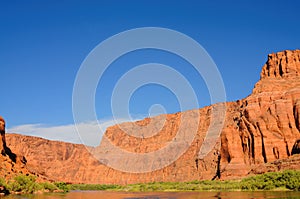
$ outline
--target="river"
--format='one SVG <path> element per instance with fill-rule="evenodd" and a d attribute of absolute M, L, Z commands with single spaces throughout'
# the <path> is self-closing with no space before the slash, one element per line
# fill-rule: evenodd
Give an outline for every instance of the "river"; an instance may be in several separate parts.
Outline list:
<path fill-rule="evenodd" d="M 253 192 L 161 192 L 140 192 L 136 193 L 128 192 L 119 192 L 97 191 L 75 191 L 65 194 L 46 194 L 24 195 L 10 195 L 2 198 L 5 199 L 99 199 L 160 199 L 202 199 L 206 198 L 219 199 L 249 199 L 247 198 L 255 199 L 284 198 L 288 198 L 292 199 L 300 198 L 300 192 L 285 192 L 277 191 L 269 192 L 265 191 Z"/>

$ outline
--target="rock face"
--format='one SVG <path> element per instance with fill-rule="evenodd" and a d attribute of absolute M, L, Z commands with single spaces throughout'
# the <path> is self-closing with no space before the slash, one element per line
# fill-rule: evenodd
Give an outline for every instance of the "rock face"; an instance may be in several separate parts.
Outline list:
<path fill-rule="evenodd" d="M 199 158 L 199 152 L 212 118 L 212 110 L 218 109 L 218 104 L 182 113 L 170 114 L 149 118 L 134 123 L 126 123 L 108 128 L 99 147 L 93 148 L 87 148 L 81 145 L 46 140 L 39 138 L 11 134 L 7 136 L 9 146 L 15 151 L 26 156 L 30 168 L 54 180 L 78 183 L 116 183 L 120 184 L 159 181 L 187 181 L 205 179 L 214 179 L 219 178 L 224 179 L 237 178 L 252 174 L 291 168 L 300 169 L 299 143 L 300 131 L 300 50 L 286 51 L 270 54 L 266 63 L 263 67 L 260 80 L 256 84 L 251 95 L 241 100 L 226 103 L 226 113 L 225 122 L 220 136 L 216 143 L 211 141 L 212 150 L 203 157 Z M 198 129 L 188 149 L 173 163 L 163 168 L 150 172 L 142 173 L 126 172 L 113 169 L 106 165 L 105 161 L 99 162 L 90 154 L 88 150 L 102 153 L 111 152 L 110 148 L 102 150 L 111 143 L 128 152 L 144 154 L 159 150 L 175 139 L 179 128 L 183 128 L 184 135 L 188 135 L 197 124 Z M 137 131 L 144 135 L 138 138 L 133 136 Z M 138 126 L 148 126 L 146 131 L 140 130 Z M 179 120 L 184 113 L 187 123 Z M 159 132 L 153 136 L 142 137 L 153 132 Z M 149 165 L 154 166 L 153 160 L 149 159 Z M 195 115 L 199 115 L 199 121 L 195 120 Z M 126 160 L 118 157 L 120 162 Z M 129 131 L 133 135 L 128 135 Z M 162 119 L 165 123 L 161 124 Z"/>
<path fill-rule="evenodd" d="M 5 131 L 5 119 L 4 121 L 3 117 L 0 116 L 0 133 L 1 137 L 0 142 L 0 148 L 1 154 L 5 154 L 5 151 L 7 146 L 6 146 Z"/>
<path fill-rule="evenodd" d="M 238 175 L 246 175 L 253 166 L 258 164 L 271 162 L 280 159 L 287 158 L 291 155 L 293 145 L 300 135 L 299 128 L 300 122 L 299 118 L 300 104 L 300 80 L 299 76 L 300 68 L 300 50 L 293 51 L 285 51 L 269 55 L 267 62 L 263 67 L 260 81 L 256 84 L 252 94 L 248 97 L 240 101 L 236 102 L 237 112 L 238 116 L 229 117 L 226 125 L 223 130 L 222 136 L 221 157 L 221 166 L 222 178 L 234 177 Z"/>
<path fill-rule="evenodd" d="M 8 179 L 16 175 L 17 174 L 31 174 L 31 172 L 27 170 L 26 165 L 26 160 L 23 156 L 19 156 L 12 152 L 9 147 L 8 148 L 6 144 L 5 129 L 5 121 L 0 115 L 0 136 L 1 134 L 0 143 L 0 148 L 1 152 L 0 157 L 0 176 L 5 178 Z"/>
<path fill-rule="evenodd" d="M 268 60 L 266 64 L 263 67 L 261 74 L 261 79 L 270 78 L 282 78 L 299 77 L 300 75 L 300 57 L 299 50 L 297 50 L 291 51 L 287 50 L 285 51 L 276 53 L 268 55 Z"/>

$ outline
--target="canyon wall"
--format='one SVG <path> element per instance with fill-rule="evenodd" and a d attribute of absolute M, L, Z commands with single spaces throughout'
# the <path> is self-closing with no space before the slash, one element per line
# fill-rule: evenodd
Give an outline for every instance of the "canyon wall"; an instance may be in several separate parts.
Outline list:
<path fill-rule="evenodd" d="M 223 178 L 240 175 L 247 175 L 251 169 L 256 165 L 290 157 L 292 153 L 293 146 L 300 137 L 299 127 L 300 123 L 299 113 L 300 109 L 300 50 L 293 51 L 285 51 L 274 54 L 270 54 L 266 63 L 263 67 L 260 80 L 256 84 L 251 95 L 244 99 L 236 102 L 237 112 L 235 116 L 227 118 L 227 123 L 223 130 L 222 136 L 221 157 L 221 170 Z"/>
<path fill-rule="evenodd" d="M 252 174 L 291 168 L 300 170 L 300 140 L 300 50 L 288 51 L 289 50 L 268 55 L 267 63 L 263 66 L 260 79 L 256 84 L 251 95 L 241 100 L 226 103 L 226 109 L 225 122 L 219 138 L 216 143 L 212 141 L 212 150 L 203 157 L 199 157 L 200 148 L 204 140 L 212 118 L 212 111 L 219 108 L 218 104 L 181 113 L 168 114 L 146 119 L 134 123 L 125 123 L 108 128 L 99 147 L 94 148 L 81 145 L 47 140 L 41 138 L 12 134 L 7 134 L 7 145 L 14 151 L 25 156 L 27 160 L 27 166 L 30 170 L 43 175 L 55 181 L 65 181 L 73 183 L 113 183 L 122 184 L 159 181 L 188 181 L 206 179 L 224 179 L 237 178 Z M 179 128 L 182 128 L 185 135 L 189 135 L 196 126 L 197 131 L 187 150 L 175 161 L 163 168 L 151 172 L 141 173 L 119 171 L 108 166 L 105 161 L 99 162 L 89 151 L 114 154 L 112 149 L 103 150 L 107 145 L 111 144 L 132 153 L 150 153 L 164 147 L 169 143 L 174 141 Z M 153 136 L 137 137 L 133 136 L 138 131 L 143 134 L 159 131 Z M 115 158 L 121 163 L 126 160 L 121 157 Z M 148 126 L 146 131 L 140 130 L 139 127 Z M 149 158 L 149 168 L 155 163 Z M 181 121 L 183 115 L 185 119 Z M 128 135 L 129 131 L 133 135 Z"/>
<path fill-rule="evenodd" d="M 5 120 L 0 116 L 0 167 L 0 175 L 2 178 L 9 179 L 19 174 L 25 174 L 23 175 L 30 174 L 34 174 L 35 173 L 31 173 L 26 167 L 26 162 L 27 162 L 24 156 L 18 155 L 13 152 L 12 151 L 7 145 L 6 143 Z M 0 190 L 0 192 L 2 191 L 4 190 Z"/>

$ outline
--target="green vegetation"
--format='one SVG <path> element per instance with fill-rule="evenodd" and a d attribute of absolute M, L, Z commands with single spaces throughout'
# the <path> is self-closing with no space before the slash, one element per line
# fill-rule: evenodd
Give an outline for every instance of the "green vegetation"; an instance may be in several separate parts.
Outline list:
<path fill-rule="evenodd" d="M 207 181 L 203 181 L 181 182 L 156 182 L 144 184 L 134 184 L 125 186 L 121 188 L 121 190 L 130 191 L 202 191 L 223 190 L 238 190 L 240 189 L 239 184 L 234 181 L 211 181 L 205 180 Z"/>
<path fill-rule="evenodd" d="M 97 190 L 120 191 L 170 191 L 232 191 L 249 190 L 253 191 L 260 190 L 289 190 L 300 191 L 300 171 L 289 170 L 281 172 L 272 172 L 245 178 L 241 180 L 219 181 L 212 181 L 206 180 L 202 181 L 182 182 L 160 182 L 146 183 L 132 184 L 123 186 L 119 185 L 91 184 L 68 184 L 64 182 L 48 183 L 50 182 L 36 182 L 36 177 L 32 176 L 20 175 L 11 180 L 7 181 L 0 179 L 0 185 L 11 193 L 25 193 L 48 192 L 54 192 L 59 191 L 67 192 L 70 190 Z"/>
<path fill-rule="evenodd" d="M 287 171 L 279 172 L 272 172 L 243 179 L 241 182 L 241 189 L 244 190 L 267 190 L 282 189 L 286 189 L 291 190 L 300 191 L 300 171 L 288 170 Z"/>
<path fill-rule="evenodd" d="M 181 182 L 160 182 L 146 183 L 132 184 L 124 186 L 116 185 L 108 185 L 86 184 L 77 184 L 69 185 L 70 190 L 98 190 L 121 191 L 185 191 L 221 191 L 260 190 L 289 190 L 300 191 L 300 171 L 288 170 L 281 172 L 272 172 L 245 178 L 241 180 L 219 181 L 211 181 L 207 180 L 203 181 Z"/>
<path fill-rule="evenodd" d="M 61 190 L 66 193 L 67 191 L 68 193 L 70 189 L 70 185 L 66 184 L 68 183 L 62 182 L 55 182 L 54 185 L 60 190 Z"/>
<path fill-rule="evenodd" d="M 5 193 L 5 194 L 10 193 L 16 193 L 29 194 L 39 192 L 46 192 L 65 191 L 65 190 L 52 183 L 48 182 L 37 182 L 36 180 L 36 176 L 29 175 L 25 175 L 21 174 L 7 181 L 3 180 L 5 179 L 0 179 L 0 186 L 4 187 Z"/>
<path fill-rule="evenodd" d="M 122 186 L 118 185 L 114 185 L 98 184 L 70 184 L 69 187 L 70 190 L 118 190 L 123 188 Z"/>
<path fill-rule="evenodd" d="M 41 188 L 40 186 L 37 182 L 36 184 L 36 180 L 35 176 L 32 176 L 21 175 L 17 176 L 12 180 L 8 182 L 7 187 L 9 191 L 16 192 L 33 193 L 34 193 L 34 191 L 42 189 Z"/>

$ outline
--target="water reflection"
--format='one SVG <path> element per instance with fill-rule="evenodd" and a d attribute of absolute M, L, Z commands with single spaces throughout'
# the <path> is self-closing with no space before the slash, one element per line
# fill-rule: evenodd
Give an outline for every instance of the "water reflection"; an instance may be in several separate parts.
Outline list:
<path fill-rule="evenodd" d="M 96 198 L 103 199 L 202 199 L 206 198 L 217 199 L 249 199 L 247 198 L 256 199 L 265 199 L 286 198 L 293 199 L 300 198 L 300 192 L 278 192 L 280 191 L 274 192 L 166 192 L 160 193 L 156 192 L 146 193 L 118 192 L 96 191 L 81 191 L 79 192 L 73 192 L 66 194 L 47 194 L 25 195 L 12 195 L 4 197 L 3 199 L 92 199 Z"/>

